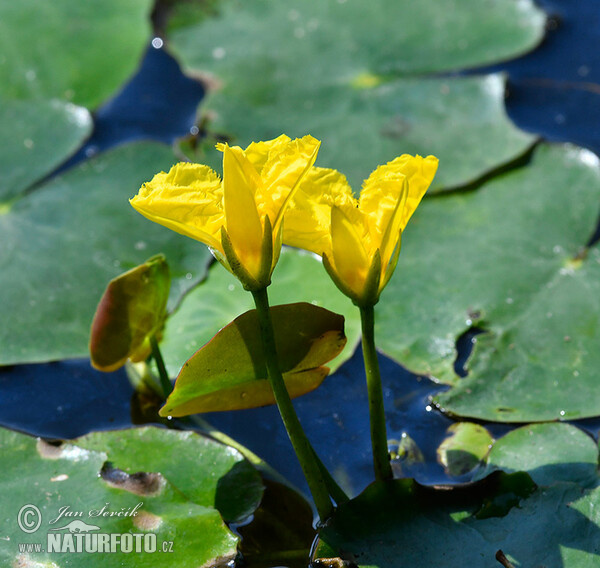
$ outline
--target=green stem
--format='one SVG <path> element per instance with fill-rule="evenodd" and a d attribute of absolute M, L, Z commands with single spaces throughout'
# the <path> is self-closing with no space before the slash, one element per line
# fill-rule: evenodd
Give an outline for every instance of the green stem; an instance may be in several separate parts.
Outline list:
<path fill-rule="evenodd" d="M 163 393 L 165 401 L 174 389 L 168 375 L 157 340 L 155 336 L 151 336 L 150 341 L 152 352 L 152 356 L 156 364 Z"/>
<path fill-rule="evenodd" d="M 375 476 L 377 480 L 385 480 L 394 478 L 389 458 L 382 387 L 378 361 L 374 338 L 374 306 L 360 307 L 362 334 L 362 344 L 366 376 L 369 406 L 371 437 Z"/>
<path fill-rule="evenodd" d="M 252 292 L 257 311 L 268 377 L 281 416 L 292 444 L 305 476 L 321 521 L 324 521 L 333 514 L 333 506 L 314 451 L 302 428 L 293 406 L 279 367 L 274 334 L 266 288 Z"/>

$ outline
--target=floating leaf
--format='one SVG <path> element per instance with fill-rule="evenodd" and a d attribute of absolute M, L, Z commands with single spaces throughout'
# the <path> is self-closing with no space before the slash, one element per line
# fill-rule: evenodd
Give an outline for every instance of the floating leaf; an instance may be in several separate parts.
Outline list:
<path fill-rule="evenodd" d="M 261 338 L 258 318 L 255 309 L 243 314 L 218 332 L 216 336 L 185 363 L 177 378 L 174 390 L 160 412 L 160 416 L 183 416 L 196 413 L 251 408 L 276 403 L 268 379 Z M 271 312 L 279 363 L 289 394 L 293 398 L 314 390 L 327 376 L 329 368 L 322 366 L 340 353 L 346 342 L 343 317 L 308 303 L 272 306 Z"/>
<path fill-rule="evenodd" d="M 492 63 L 533 48 L 542 39 L 545 17 L 532 2 L 510 3 L 470 0 L 455 4 L 452 10 L 441 10 L 434 0 L 415 2 L 384 0 L 368 3 L 313 0 L 308 2 L 263 0 L 249 3 L 221 2 L 213 16 L 174 31 L 169 44 L 191 74 L 208 75 L 209 95 L 203 105 L 211 131 L 230 136 L 239 144 L 273 138 L 283 131 L 294 137 L 309 132 L 323 141 L 317 165 L 342 170 L 356 190 L 375 167 L 403 153 L 436 154 L 441 165 L 432 189 L 448 188 L 468 183 L 524 153 L 535 138 L 513 128 L 503 109 L 504 83 L 502 77 L 425 79 L 406 78 L 418 74 L 439 72 Z"/>
<path fill-rule="evenodd" d="M 0 51 L 5 55 L 0 62 L 0 94 L 15 99 L 64 99 L 83 106 L 93 108 L 113 94 L 134 71 L 150 38 L 149 16 L 153 4 L 151 0 L 131 0 L 125 3 L 118 0 L 93 0 L 75 3 L 70 0 L 23 0 L 17 3 L 0 3 Z"/>
<path fill-rule="evenodd" d="M 157 255 L 138 267 L 132 269 L 110 281 L 99 303 L 92 324 L 90 344 L 91 361 L 93 366 L 102 371 L 112 371 L 123 366 L 128 359 L 137 362 L 145 360 L 152 351 L 150 341 L 160 333 L 166 317 L 166 307 L 170 289 L 170 277 L 168 265 L 163 255 Z"/>
<path fill-rule="evenodd" d="M 169 317 L 161 347 L 170 375 L 176 377 L 184 361 L 213 337 L 215 331 L 223 327 L 240 314 L 253 308 L 252 297 L 241 285 L 237 279 L 219 265 L 215 265 L 210 271 L 206 282 L 187 294 L 176 312 Z M 350 357 L 359 340 L 360 330 L 359 312 L 346 297 L 341 295 L 325 271 L 320 260 L 313 255 L 284 247 L 274 274 L 272 285 L 268 288 L 271 305 L 297 302 L 308 302 L 345 315 L 345 332 L 348 339 L 347 346 L 331 367 L 335 369 L 345 360 Z"/>
<path fill-rule="evenodd" d="M 448 435 L 439 446 L 437 452 L 438 460 L 450 475 L 459 476 L 471 471 L 483 463 L 493 443 L 493 439 L 490 433 L 481 425 L 467 422 L 460 422 L 451 425 L 447 430 Z"/>
<path fill-rule="evenodd" d="M 91 132 L 92 126 L 92 117 L 86 109 L 55 100 L 49 101 L 19 101 L 2 99 L 0 101 L 0 142 L 2 150 L 0 154 L 0 208 L 9 206 L 10 201 L 61 164 L 79 147 Z"/>
<path fill-rule="evenodd" d="M 600 504 L 600 489 L 585 491 L 577 484 L 561 483 L 548 488 L 539 488 L 528 497 L 517 498 L 514 506 L 498 511 L 497 515 L 483 517 L 477 514 L 485 504 L 501 496 L 506 477 L 501 476 L 489 479 L 482 484 L 469 486 L 464 489 L 442 490 L 424 488 L 409 480 L 373 485 L 357 498 L 340 507 L 333 518 L 321 532 L 316 558 L 342 557 L 361 568 L 385 568 L 447 566 L 496 566 L 496 556 L 500 550 L 514 566 L 543 566 L 547 568 L 586 568 L 597 564 L 600 547 L 600 517 L 596 509 Z M 522 484 L 523 495 L 528 494 L 527 475 L 523 474 L 512 481 L 514 491 Z"/>
<path fill-rule="evenodd" d="M 177 431 L 151 427 L 147 427 L 109 432 L 100 432 L 89 434 L 73 442 L 77 447 L 106 453 L 108 460 L 116 467 L 130 474 L 140 471 L 159 472 L 190 501 L 199 505 L 218 509 L 226 521 L 239 521 L 249 516 L 257 507 L 261 499 L 263 488 L 260 476 L 251 464 L 235 449 L 189 431 Z"/>
<path fill-rule="evenodd" d="M 5 430 L 0 430 L 0 445 L 3 457 L 3 466 L 0 472 L 0 489 L 3 495 L 3 541 L 0 550 L 0 562 L 6 566 L 64 566 L 76 561 L 77 565 L 85 568 L 94 566 L 121 567 L 125 562 L 134 568 L 165 567 L 184 568 L 225 563 L 235 558 L 238 538 L 225 526 L 216 508 L 198 504 L 178 488 L 171 475 L 180 480 L 185 476 L 198 482 L 203 479 L 214 487 L 244 460 L 231 448 L 207 441 L 203 447 L 210 447 L 211 458 L 223 454 L 221 466 L 228 460 L 232 469 L 219 467 L 215 473 L 212 462 L 197 454 L 196 435 L 182 437 L 182 433 L 147 428 L 141 431 L 140 437 L 152 438 L 152 432 L 160 432 L 156 437 L 157 444 L 151 452 L 149 444 L 139 447 L 135 435 L 130 437 L 131 445 L 118 440 L 122 432 L 95 434 L 89 440 L 98 444 L 98 450 L 84 449 L 75 443 L 55 446 L 27 436 Z M 139 540 L 147 540 L 155 534 L 156 552 L 122 552 L 120 543 L 126 540 L 123 536 L 117 541 L 115 553 L 75 553 L 65 542 L 80 540 L 83 548 L 87 539 L 100 539 L 100 533 L 111 539 L 111 535 L 142 535 Z M 167 464 L 158 457 L 158 449 L 169 447 L 169 438 L 184 454 L 187 447 L 193 459 L 180 458 L 185 468 L 176 475 L 177 462 L 173 460 L 169 471 L 163 469 Z M 132 451 L 138 452 L 139 464 L 146 464 L 147 470 L 133 469 L 130 474 L 119 468 L 119 461 Z M 35 522 L 39 513 L 40 525 L 38 531 L 26 533 L 19 528 L 18 519 Z M 88 533 L 80 538 L 68 530 L 70 522 L 85 523 Z M 117 447 L 113 467 L 106 465 L 107 455 L 102 449 L 110 450 L 113 444 Z M 47 545 L 50 535 L 63 546 L 61 552 L 50 552 Z M 42 552 L 27 549 L 27 544 L 39 544 Z M 20 512 L 27 505 L 30 513 Z"/>
<path fill-rule="evenodd" d="M 454 386 L 434 399 L 442 408 L 456 415 L 494 421 L 524 422 L 579 418 L 598 415 L 600 352 L 597 348 L 600 317 L 600 251 L 597 246 L 584 249 L 596 226 L 600 189 L 600 171 L 597 158 L 591 152 L 570 146 L 545 146 L 540 146 L 527 167 L 519 168 L 487 183 L 478 190 L 428 200 L 420 206 L 403 237 L 403 250 L 396 273 L 382 295 L 375 329 L 379 348 L 414 372 L 431 375 Z M 468 376 L 459 380 L 453 369 L 456 338 L 475 325 L 487 331 L 479 335 L 472 355 L 467 364 Z"/>
<path fill-rule="evenodd" d="M 524 426 L 511 431 L 495 442 L 487 458 L 487 467 L 476 474 L 476 479 L 481 479 L 495 470 L 528 472 L 538 485 L 548 485 L 561 481 L 571 481 L 584 485 L 597 484 L 598 447 L 591 437 L 573 425 L 557 423 L 543 423 Z"/>
<path fill-rule="evenodd" d="M 161 168 L 168 169 L 174 159 L 169 147 L 146 143 L 123 146 L 74 168 L 15 201 L 8 210 L 0 213 L 0 265 L 4 267 L 0 274 L 4 322 L 0 330 L 0 365 L 87 356 L 90 326 L 95 308 L 107 282 L 127 269 L 137 266 L 153 254 L 164 253 L 168 259 L 173 278 L 171 303 L 178 302 L 182 294 L 203 278 L 210 256 L 206 247 L 146 220 L 131 208 L 128 201 L 141 184 Z"/>

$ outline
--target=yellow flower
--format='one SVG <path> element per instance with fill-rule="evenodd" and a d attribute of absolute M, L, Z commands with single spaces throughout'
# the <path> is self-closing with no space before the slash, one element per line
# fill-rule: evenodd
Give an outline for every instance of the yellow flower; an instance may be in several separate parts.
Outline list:
<path fill-rule="evenodd" d="M 375 170 L 363 184 L 359 200 L 355 199 L 346 178 L 334 169 L 312 168 L 303 181 L 286 213 L 284 229 L 284 243 L 315 252 L 323 257 L 324 266 L 340 290 L 360 306 L 374 305 L 378 301 L 380 293 L 390 279 L 395 268 L 400 250 L 401 234 L 431 183 L 437 170 L 438 160 L 433 156 L 426 157 L 403 155 Z"/>
<path fill-rule="evenodd" d="M 149 182 L 144 184 L 130 203 L 142 215 L 175 231 L 205 243 L 220 262 L 240 279 L 248 290 L 258 290 L 268 285 L 281 248 L 283 214 L 299 184 L 315 161 L 320 142 L 311 136 L 293 140 L 283 134 L 274 140 L 250 144 L 246 149 L 219 143 L 216 147 L 223 152 L 223 179 L 206 165 L 183 163 L 175 164 L 168 173 L 160 172 Z"/>

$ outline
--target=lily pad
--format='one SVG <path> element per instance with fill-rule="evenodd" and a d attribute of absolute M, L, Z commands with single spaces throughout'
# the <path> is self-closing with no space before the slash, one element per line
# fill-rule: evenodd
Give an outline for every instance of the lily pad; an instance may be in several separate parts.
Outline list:
<path fill-rule="evenodd" d="M 24 0 L 14 3 L 0 3 L 0 51 L 3 55 L 0 61 L 0 94 L 13 99 L 61 99 L 94 109 L 116 91 L 135 70 L 148 43 L 151 31 L 149 17 L 153 4 L 152 0 L 132 0 L 124 3 L 119 0 L 93 0 L 85 2 L 30 0 Z"/>
<path fill-rule="evenodd" d="M 536 484 L 547 485 L 561 481 L 572 481 L 584 486 L 597 484 L 598 447 L 591 437 L 573 425 L 557 423 L 542 423 L 524 426 L 511 431 L 495 442 L 487 458 L 487 467 L 476 474 L 475 479 L 481 479 L 497 469 L 508 472 L 527 471 Z"/>
<path fill-rule="evenodd" d="M 56 100 L 50 101 L 19 101 L 2 99 L 0 103 L 0 135 L 2 151 L 0 155 L 0 202 L 6 202 L 15 197 L 45 176 L 67 159 L 78 148 L 91 132 L 92 120 L 88 111 L 83 108 Z"/>
<path fill-rule="evenodd" d="M 504 113 L 504 82 L 501 77 L 424 79 L 406 77 L 497 61 L 531 48 L 542 38 L 544 15 L 531 3 L 463 2 L 446 11 L 431 1 L 412 3 L 381 0 L 372 3 L 321 1 L 304 2 L 264 0 L 250 3 L 221 2 L 217 17 L 206 17 L 198 24 L 175 30 L 169 44 L 191 74 L 209 75 L 209 94 L 203 106 L 211 131 L 230 136 L 239 144 L 276 137 L 283 131 L 295 137 L 309 132 L 323 141 L 317 164 L 342 171 L 356 190 L 372 170 L 402 153 L 436 154 L 441 164 L 432 191 L 466 184 L 524 153 L 535 138 L 514 128 Z"/>
<path fill-rule="evenodd" d="M 106 453 L 108 460 L 116 467 L 130 474 L 140 471 L 160 472 L 170 483 L 190 501 L 202 506 L 216 508 L 226 521 L 239 521 L 249 516 L 257 507 L 261 499 L 263 488 L 260 476 L 253 466 L 235 449 L 191 432 L 168 430 L 151 427 L 146 427 L 112 432 L 97 432 L 78 439 L 73 442 L 77 447 Z"/>
<path fill-rule="evenodd" d="M 134 211 L 127 202 L 141 184 L 162 168 L 168 168 L 175 161 L 169 148 L 156 144 L 145 143 L 124 146 L 72 169 L 14 202 L 0 213 L 0 264 L 3 268 L 0 279 L 5 322 L 0 331 L 0 365 L 87 356 L 90 327 L 95 308 L 107 283 L 118 274 L 141 263 L 153 254 L 164 253 L 168 259 L 173 279 L 171 305 L 175 304 L 183 293 L 204 277 L 210 255 L 204 246 L 148 221 Z"/>
<path fill-rule="evenodd" d="M 600 551 L 600 537 L 599 516 L 595 509 L 600 503 L 600 488 L 585 491 L 575 483 L 560 483 L 548 488 L 540 488 L 528 497 L 517 498 L 518 505 L 492 516 L 477 514 L 491 500 L 502 496 L 503 478 L 495 477 L 482 484 L 459 490 L 439 490 L 422 488 L 410 480 L 373 485 L 357 498 L 339 508 L 332 520 L 321 532 L 316 558 L 342 557 L 362 568 L 379 568 L 447 566 L 497 566 L 496 559 L 502 554 L 515 566 L 543 566 L 547 568 L 586 568 L 597 564 Z M 517 483 L 526 480 L 526 476 L 516 479 Z M 322 562 L 316 566 L 330 566 Z"/>
<path fill-rule="evenodd" d="M 207 110 L 213 117 L 212 130 L 233 136 L 236 142 L 243 145 L 252 140 L 274 138 L 284 131 L 293 137 L 309 132 L 322 141 L 317 164 L 344 172 L 356 192 L 373 169 L 401 154 L 434 155 L 440 159 L 440 167 L 429 192 L 451 188 L 472 182 L 502 164 L 522 154 L 532 145 L 536 138 L 515 128 L 506 115 L 504 107 L 505 78 L 498 74 L 485 77 L 400 79 L 369 88 L 350 88 L 338 85 L 296 94 L 294 99 L 283 96 L 258 102 L 249 97 L 243 99 L 238 92 L 218 91 L 207 98 Z"/>
<path fill-rule="evenodd" d="M 223 327 L 236 317 L 254 307 L 251 294 L 244 290 L 240 282 L 220 265 L 216 264 L 210 270 L 209 278 L 203 284 L 187 294 L 178 309 L 167 321 L 161 347 L 170 376 L 177 376 L 184 363 L 191 355 L 212 338 L 216 331 Z M 308 302 L 345 316 L 345 331 L 348 341 L 342 353 L 329 366 L 333 370 L 350 357 L 358 342 L 360 335 L 360 317 L 357 309 L 337 289 L 326 273 L 319 258 L 301 251 L 284 248 L 272 278 L 272 285 L 268 288 L 270 305 L 298 302 Z"/>
<path fill-rule="evenodd" d="M 267 375 L 267 368 L 260 333 L 259 321 L 256 310 L 251 310 L 238 317 L 223 329 L 185 363 L 179 374 L 173 391 L 160 412 L 160 416 L 183 416 L 203 412 L 244 409 L 274 404 L 275 400 Z M 340 353 L 346 342 L 343 317 L 308 303 L 297 303 L 274 306 L 270 309 L 280 369 L 291 399 L 316 389 L 329 373 L 329 368 L 323 365 Z"/>
<path fill-rule="evenodd" d="M 428 200 L 420 206 L 403 238 L 403 248 L 396 274 L 383 293 L 377 312 L 376 336 L 378 347 L 417 374 L 426 374 L 453 385 L 449 391 L 439 394 L 435 400 L 442 408 L 456 415 L 498 421 L 529 422 L 597 416 L 600 408 L 598 326 L 600 319 L 600 252 L 596 246 L 586 251 L 585 245 L 595 228 L 600 200 L 600 170 L 595 155 L 573 146 L 543 146 L 534 153 L 531 163 L 488 182 L 478 190 Z M 459 380 L 453 372 L 456 338 L 475 325 L 487 332 L 477 336 L 475 350 L 467 363 L 468 377 Z"/>
<path fill-rule="evenodd" d="M 18 433 L 2 430 L 0 436 L 4 467 L 0 473 L 0 487 L 5 498 L 0 557 L 2 564 L 8 566 L 64 566 L 76 559 L 78 566 L 122 566 L 124 562 L 133 567 L 165 566 L 187 568 L 225 563 L 235 557 L 238 539 L 224 524 L 216 508 L 199 505 L 182 493 L 160 469 L 166 462 L 155 462 L 145 457 L 150 471 L 135 470 L 135 476 L 107 466 L 107 454 L 102 451 L 87 450 L 74 444 L 54 446 Z M 118 534 L 115 552 L 76 553 L 77 542 L 84 550 L 87 542 L 99 544 L 102 535 L 109 539 Z M 196 456 L 194 467 L 186 473 L 198 481 L 203 475 L 212 478 L 210 483 L 217 484 L 216 474 L 206 467 L 213 465 Z M 216 444 L 233 463 L 240 462 L 240 456 L 233 459 L 232 449 Z M 119 438 L 120 432 L 104 433 L 107 448 L 111 446 L 111 439 Z M 121 546 L 134 538 L 132 551 L 128 552 Z M 144 547 L 144 542 L 156 544 L 156 551 Z M 179 444 L 178 433 L 165 433 L 164 437 L 171 435 Z M 51 539 L 60 551 L 53 551 L 49 546 Z M 140 551 L 135 548 L 137 540 L 141 542 Z M 198 448 L 192 443 L 189 447 L 193 451 Z M 19 521 L 28 531 L 20 530 Z M 34 532 L 38 518 L 41 523 Z"/>

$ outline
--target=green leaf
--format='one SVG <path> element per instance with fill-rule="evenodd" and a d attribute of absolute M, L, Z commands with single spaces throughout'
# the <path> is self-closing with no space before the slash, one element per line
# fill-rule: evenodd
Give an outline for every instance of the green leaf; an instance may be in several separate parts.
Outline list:
<path fill-rule="evenodd" d="M 115 92 L 135 70 L 150 38 L 150 12 L 154 3 L 150 0 L 131 0 L 125 3 L 118 0 L 91 0 L 84 2 L 73 2 L 69 0 L 22 0 L 18 2 L 0 2 L 0 50 L 3 54 L 0 64 L 0 94 L 15 99 L 62 99 L 93 109 Z"/>
<path fill-rule="evenodd" d="M 170 376 L 176 376 L 184 363 L 190 356 L 213 337 L 215 331 L 223 327 L 240 314 L 254 308 L 251 294 L 244 290 L 238 280 L 221 266 L 214 264 L 205 283 L 187 294 L 176 312 L 170 316 L 167 322 L 161 347 Z M 319 259 L 311 254 L 296 250 L 284 248 L 272 278 L 272 284 L 269 288 L 269 298 L 272 305 L 296 302 L 308 302 L 343 315 L 345 319 L 345 331 L 348 341 L 342 353 L 330 366 L 333 370 L 350 357 L 358 342 L 360 334 L 360 319 L 358 311 L 347 298 L 339 292 L 326 273 Z"/>
<path fill-rule="evenodd" d="M 0 264 L 3 268 L 0 274 L 4 320 L 0 330 L 0 365 L 87 356 L 90 327 L 95 308 L 107 283 L 124 270 L 137 266 L 152 254 L 164 253 L 168 259 L 173 279 L 171 305 L 177 303 L 183 293 L 203 278 L 210 255 L 205 246 L 144 219 L 127 203 L 141 185 L 161 169 L 168 169 L 174 160 L 169 147 L 147 143 L 123 146 L 74 168 L 15 201 L 9 209 L 0 213 Z"/>
<path fill-rule="evenodd" d="M 0 98 L 0 143 L 2 150 L 0 154 L 0 208 L 9 206 L 9 201 L 51 172 L 70 156 L 78 148 L 91 132 L 92 126 L 92 118 L 86 109 L 58 101 L 16 101 Z"/>
<path fill-rule="evenodd" d="M 493 471 L 502 470 L 507 472 L 518 471 L 526 471 L 538 485 L 547 485 L 562 481 L 570 481 L 583 485 L 597 484 L 598 447 L 592 438 L 581 430 L 572 425 L 556 423 L 542 423 L 524 426 L 511 431 L 495 442 L 487 458 L 487 467 L 476 474 L 475 479 L 481 479 Z"/>
<path fill-rule="evenodd" d="M 441 165 L 432 190 L 467 184 L 520 155 L 532 144 L 534 137 L 515 130 L 504 112 L 504 80 L 499 77 L 440 78 L 414 79 L 414 74 L 435 73 L 497 62 L 532 48 L 542 39 L 545 18 L 532 2 L 511 3 L 465 0 L 444 11 L 435 0 L 415 2 L 383 0 L 368 3 L 313 0 L 301 2 L 264 0 L 250 3 L 222 2 L 215 17 L 210 7 L 206 18 L 174 31 L 169 44 L 190 74 L 208 77 L 209 95 L 202 105 L 211 131 L 229 136 L 243 146 L 254 140 L 272 139 L 283 132 L 295 137 L 310 133 L 323 141 L 317 165 L 338 169 L 344 173 L 356 190 L 373 169 L 403 153 L 436 154 Z"/>
<path fill-rule="evenodd" d="M 151 339 L 160 333 L 166 317 L 166 307 L 170 289 L 170 275 L 168 265 L 163 255 L 156 255 L 145 262 L 110 281 L 98 305 L 92 324 L 90 343 L 91 362 L 94 367 L 103 371 L 113 371 L 123 366 L 129 358 L 134 362 L 144 361 L 152 353 Z"/>
<path fill-rule="evenodd" d="M 326 558 L 340 556 L 355 563 L 360 568 L 385 568 L 446 566 L 450 567 L 477 566 L 497 566 L 496 555 L 500 549 L 514 566 L 543 566 L 547 568 L 587 568 L 597 564 L 600 547 L 599 513 L 595 510 L 600 504 L 600 488 L 585 491 L 574 483 L 560 483 L 548 488 L 540 488 L 528 497 L 517 498 L 519 504 L 495 516 L 480 518 L 476 513 L 487 503 L 501 496 L 506 477 L 493 477 L 482 484 L 472 485 L 463 489 L 441 490 L 421 487 L 409 480 L 373 485 L 357 498 L 339 508 L 333 518 L 321 532 L 315 557 Z M 519 490 L 518 484 L 526 481 L 527 475 L 513 482 L 514 489 Z"/>
<path fill-rule="evenodd" d="M 569 146 L 540 146 L 528 165 L 495 178 L 476 191 L 454 194 L 428 200 L 420 206 L 403 236 L 403 247 L 396 273 L 382 295 L 377 311 L 376 339 L 379 348 L 417 374 L 427 374 L 453 385 L 450 390 L 434 398 L 441 408 L 455 415 L 495 421 L 525 422 L 580 418 L 598 415 L 600 352 L 597 348 L 600 317 L 600 252 L 595 245 L 579 258 L 596 225 L 600 188 L 600 172 L 597 158 L 588 151 Z M 468 377 L 458 380 L 453 371 L 456 338 L 474 325 L 484 329 L 468 362 Z"/>
<path fill-rule="evenodd" d="M 242 409 L 274 404 L 275 400 L 268 379 L 256 309 L 243 314 L 218 332 L 216 336 L 185 363 L 177 378 L 175 388 L 160 412 L 160 416 L 181 416 L 204 412 Z M 271 306 L 271 313 L 280 368 L 290 396 L 294 398 L 317 388 L 328 374 L 329 368 L 322 366 L 340 353 L 346 342 L 344 331 L 344 318 L 325 309 L 306 303 Z"/>
<path fill-rule="evenodd" d="M 293 99 L 283 96 L 256 101 L 249 97 L 244 98 L 238 91 L 238 83 L 232 84 L 232 91 L 218 91 L 207 97 L 206 110 L 214 119 L 211 130 L 232 136 L 235 142 L 244 146 L 255 140 L 271 139 L 284 132 L 294 138 L 309 133 L 323 141 L 317 160 L 317 166 L 337 169 L 345 175 L 357 194 L 363 182 L 376 167 L 406 153 L 417 155 L 434 155 L 440 159 L 440 166 L 432 185 L 430 193 L 473 182 L 497 167 L 516 158 L 530 148 L 536 138 L 515 128 L 507 117 L 504 107 L 505 78 L 497 74 L 485 77 L 398 79 L 372 88 L 356 89 L 336 85 L 307 93 L 299 92 Z"/>
<path fill-rule="evenodd" d="M 257 0 L 247 3 L 224 0 L 216 8 L 214 3 L 208 4 L 204 18 L 190 19 L 188 27 L 178 26 L 171 36 L 171 46 L 187 67 L 217 74 L 226 80 L 253 84 L 259 92 L 268 93 L 266 83 L 275 78 L 288 84 L 291 93 L 300 81 L 310 80 L 311 85 L 334 84 L 367 72 L 377 76 L 434 73 L 486 65 L 514 57 L 534 48 L 544 35 L 545 14 L 529 0 L 518 3 L 472 0 L 464 0 L 450 9 L 443 9 L 436 0 L 422 0 L 416 3 L 405 0 L 373 0 L 367 4 L 354 0 L 340 2 L 336 0 Z"/>
<path fill-rule="evenodd" d="M 453 476 L 459 476 L 471 471 L 483 463 L 493 443 L 493 439 L 490 433 L 481 425 L 467 422 L 459 422 L 451 425 L 447 430 L 447 436 L 442 442 L 437 450 L 438 461 L 443 465 L 447 473 Z"/>
<path fill-rule="evenodd" d="M 112 432 L 100 432 L 87 435 L 74 441 L 77 447 L 105 453 L 109 461 L 116 467 L 130 474 L 140 471 L 160 472 L 188 500 L 199 505 L 218 509 L 226 521 L 240 521 L 253 513 L 261 499 L 263 488 L 260 476 L 254 467 L 235 449 L 189 431 L 168 430 L 152 427 L 146 427 Z"/>
<path fill-rule="evenodd" d="M 97 442 L 98 449 L 85 449 L 76 442 L 56 446 L 7 430 L 0 430 L 0 444 L 4 464 L 0 473 L 0 489 L 3 495 L 2 544 L 0 548 L 0 563 L 5 566 L 65 566 L 73 562 L 84 568 L 102 565 L 108 568 L 121 567 L 125 563 L 133 568 L 211 566 L 235 558 L 238 538 L 225 526 L 216 508 L 199 504 L 176 485 L 184 477 L 216 486 L 232 472 L 221 466 L 213 471 L 213 462 L 196 453 L 198 447 L 197 436 L 189 434 L 187 440 L 181 433 L 148 428 L 135 435 L 125 434 L 131 443 L 119 440 L 122 432 L 95 434 L 81 441 Z M 47 539 L 50 534 L 64 542 L 78 537 L 66 530 L 50 531 L 64 527 L 76 520 L 95 526 L 86 534 L 127 534 L 156 535 L 157 552 L 130 552 L 100 553 L 48 552 Z M 20 509 L 26 505 L 35 505 L 41 514 L 41 524 L 37 531 L 29 534 L 21 531 L 17 522 Z M 220 465 L 229 461 L 233 470 L 244 460 L 230 448 L 208 441 L 199 445 L 206 449 L 211 447 L 211 458 L 221 455 Z M 159 448 L 169 449 L 169 440 L 185 454 L 186 448 L 195 459 L 172 460 L 168 472 L 166 460 L 159 455 Z M 35 553 L 19 552 L 19 543 L 39 544 L 47 552 Z M 134 466 L 130 474 L 119 469 L 119 460 L 129 460 Z M 149 456 L 138 445 L 139 438 L 151 439 L 154 431 L 156 444 L 145 443 L 144 447 Z M 162 542 L 172 542 L 172 553 L 162 554 Z M 139 452 L 139 463 L 127 457 L 130 452 Z M 106 465 L 107 459 L 114 459 L 113 467 Z M 81 516 L 69 516 L 65 512 L 76 513 L 81 512 Z M 36 518 L 34 511 L 28 519 L 33 522 Z M 183 470 L 175 474 L 178 464 Z M 90 511 L 101 512 L 89 517 Z"/>

